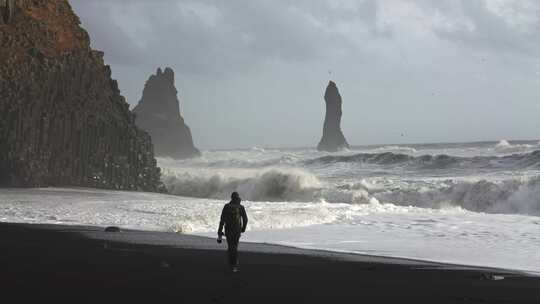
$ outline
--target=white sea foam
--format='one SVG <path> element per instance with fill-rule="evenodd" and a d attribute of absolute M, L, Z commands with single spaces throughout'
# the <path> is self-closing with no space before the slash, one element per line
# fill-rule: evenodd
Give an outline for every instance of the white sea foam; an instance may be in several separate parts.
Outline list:
<path fill-rule="evenodd" d="M 185 233 L 213 231 L 217 229 L 221 209 L 226 201 L 201 199 L 146 193 L 82 189 L 49 188 L 47 189 L 31 189 L 27 190 L 7 189 L 0 191 L 0 221 L 7 222 L 93 225 L 102 226 L 114 225 L 128 228 L 163 231 L 172 231 Z M 317 203 L 265 202 L 244 202 L 250 217 L 249 228 L 258 230 L 291 228 L 335 222 L 347 207 L 347 205 Z"/>
<path fill-rule="evenodd" d="M 457 207 L 437 209 L 429 209 L 380 203 L 373 199 L 370 203 L 358 204 L 300 203 L 288 202 L 244 202 L 250 219 L 249 229 L 242 241 L 257 241 L 283 244 L 302 247 L 421 259 L 461 264 L 508 268 L 530 271 L 540 271 L 540 257 L 536 254 L 540 248 L 540 218 L 515 215 L 495 215 L 470 212 Z M 174 231 L 215 237 L 220 212 L 224 201 L 216 201 L 147 193 L 110 191 L 86 189 L 7 189 L 0 192 L 0 221 L 12 222 L 95 225 L 100 226 L 115 225 L 128 228 L 158 231 Z"/>
<path fill-rule="evenodd" d="M 0 190 L 0 221 L 17 222 L 110 225 L 140 229 L 214 235 L 222 207 L 232 191 L 239 191 L 250 216 L 249 232 L 244 239 L 319 248 L 415 258 L 478 265 L 540 271 L 540 237 L 540 155 L 538 142 L 502 142 L 496 143 L 408 145 L 394 147 L 388 146 L 377 152 L 369 147 L 331 154 L 310 149 L 281 150 L 277 149 L 250 149 L 234 151 L 204 151 L 202 157 L 188 160 L 157 159 L 163 171 L 163 181 L 173 195 L 79 189 Z"/>
<path fill-rule="evenodd" d="M 506 148 L 511 147 L 511 145 L 508 141 L 503 139 L 504 140 L 500 140 L 495 146 L 497 148 Z"/>
<path fill-rule="evenodd" d="M 470 181 L 464 180 L 447 180 L 424 182 L 422 186 L 416 184 L 408 185 L 395 189 L 382 190 L 374 194 L 379 200 L 400 205 L 411 205 L 429 208 L 439 208 L 449 206 L 459 206 L 468 210 L 493 213 L 521 214 L 540 215 L 540 181 L 539 177 L 529 178 L 522 177 L 505 180 L 487 180 L 483 179 Z"/>
<path fill-rule="evenodd" d="M 321 184 L 316 176 L 299 169 L 271 168 L 260 172 L 251 170 L 252 174 L 251 176 L 247 170 L 230 170 L 209 174 L 206 172 L 198 175 L 188 172 L 178 173 L 168 172 L 163 176 L 163 181 L 171 194 L 183 196 L 190 196 L 202 198 L 216 198 L 225 199 L 234 191 L 240 192 L 245 199 L 256 201 L 314 201 L 315 193 L 320 189 Z"/>
<path fill-rule="evenodd" d="M 535 149 L 539 149 L 540 147 L 538 144 L 512 144 L 508 141 L 503 139 L 498 142 L 495 146 L 495 151 L 499 152 L 508 153 L 513 153 L 526 152 Z"/>
<path fill-rule="evenodd" d="M 405 146 L 381 146 L 371 151 L 374 152 L 387 152 L 402 153 L 406 153 L 413 154 L 418 152 L 417 149 L 411 147 Z"/>
<path fill-rule="evenodd" d="M 374 200 L 397 205 L 414 206 L 428 208 L 442 208 L 448 206 L 458 206 L 468 210 L 493 213 L 511 213 L 540 215 L 540 178 L 532 177 L 518 177 L 500 180 L 472 179 L 424 179 L 420 181 L 403 181 L 384 177 L 365 179 L 350 183 L 321 182 L 315 175 L 298 169 L 272 168 L 260 171 L 252 170 L 230 170 L 211 174 L 207 172 L 203 174 L 185 173 L 167 173 L 163 180 L 171 194 L 202 198 L 227 199 L 231 192 L 239 191 L 245 199 L 252 201 L 266 202 L 317 202 L 363 204 L 369 203 Z"/>

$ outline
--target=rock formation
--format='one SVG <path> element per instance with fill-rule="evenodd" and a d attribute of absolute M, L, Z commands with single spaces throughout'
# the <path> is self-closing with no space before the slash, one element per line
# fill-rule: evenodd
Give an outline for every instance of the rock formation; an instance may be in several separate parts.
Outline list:
<path fill-rule="evenodd" d="M 175 82 L 174 72 L 171 68 L 167 68 L 163 71 L 158 67 L 157 74 L 151 75 L 146 84 L 143 93 L 142 98 L 139 103 L 133 110 L 136 115 L 136 124 L 151 135 L 155 150 L 156 156 L 166 156 L 179 159 L 188 158 L 201 155 L 200 153 L 194 146 L 190 129 L 185 123 L 180 113 L 179 104 Z"/>
<path fill-rule="evenodd" d="M 9 23 L 11 20 L 13 16 L 15 4 L 14 1 L 16 0 L 0 0 L 0 25 Z"/>
<path fill-rule="evenodd" d="M 160 170 L 156 165 L 150 136 L 136 127 L 133 116 L 124 98 L 120 94 L 116 80 L 111 79 L 110 67 L 104 65 L 103 53 L 91 49 L 88 34 L 81 28 L 79 19 L 73 12 L 67 0 L 0 0 L 0 185 L 20 187 L 68 185 L 130 190 L 163 191 L 164 187 L 160 181 Z"/>
<path fill-rule="evenodd" d="M 350 148 L 340 128 L 342 113 L 342 100 L 337 87 L 333 81 L 330 81 L 326 89 L 324 98 L 326 103 L 326 113 L 323 130 L 323 135 L 321 140 L 318 145 L 317 150 L 322 151 L 335 152 L 345 148 Z"/>

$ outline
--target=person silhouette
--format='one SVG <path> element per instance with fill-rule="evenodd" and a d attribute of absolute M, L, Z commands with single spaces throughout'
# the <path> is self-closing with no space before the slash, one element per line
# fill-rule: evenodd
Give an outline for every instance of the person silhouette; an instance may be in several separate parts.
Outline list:
<path fill-rule="evenodd" d="M 248 219 L 244 206 L 241 205 L 241 200 L 240 195 L 236 192 L 231 193 L 231 201 L 224 205 L 221 215 L 218 231 L 218 242 L 220 242 L 223 235 L 223 228 L 225 228 L 225 234 L 228 246 L 228 261 L 231 268 L 232 272 L 238 272 L 238 245 L 241 234 L 244 233 L 247 227 Z"/>

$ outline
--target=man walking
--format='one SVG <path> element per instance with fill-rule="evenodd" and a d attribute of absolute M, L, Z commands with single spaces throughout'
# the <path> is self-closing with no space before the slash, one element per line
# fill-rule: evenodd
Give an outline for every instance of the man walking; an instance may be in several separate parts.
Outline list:
<path fill-rule="evenodd" d="M 241 204 L 241 198 L 237 192 L 233 192 L 231 196 L 231 201 L 223 207 L 218 230 L 218 241 L 220 241 L 223 235 L 223 227 L 225 227 L 225 234 L 228 246 L 228 255 L 229 263 L 233 272 L 238 272 L 238 246 L 241 233 L 245 232 L 248 221 L 247 215 L 245 209 Z"/>

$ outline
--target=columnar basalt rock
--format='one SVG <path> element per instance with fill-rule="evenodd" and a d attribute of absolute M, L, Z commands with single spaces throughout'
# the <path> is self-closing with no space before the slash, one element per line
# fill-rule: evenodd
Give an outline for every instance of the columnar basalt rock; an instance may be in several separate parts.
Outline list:
<path fill-rule="evenodd" d="M 195 148 L 190 129 L 185 123 L 180 113 L 179 104 L 175 82 L 174 72 L 171 68 L 161 69 L 159 67 L 155 75 L 151 75 L 146 83 L 141 100 L 133 111 L 136 115 L 136 122 L 139 127 L 147 132 L 151 135 L 155 150 L 156 155 L 180 159 L 193 157 L 201 155 L 199 150 Z"/>
<path fill-rule="evenodd" d="M 4 22 L 0 24 L 0 186 L 83 186 L 116 189 L 154 191 L 164 191 L 149 135 L 136 127 L 133 116 L 126 101 L 121 95 L 116 81 L 111 79 L 111 70 L 103 62 L 103 53 L 91 49 L 88 34 L 80 26 L 80 22 L 66 0 L 0 0 Z M 6 15 L 6 6 L 10 13 Z"/>
<path fill-rule="evenodd" d="M 6 24 L 10 22 L 13 16 L 14 12 L 15 4 L 15 0 L 0 0 L 0 25 L 2 24 Z"/>
<path fill-rule="evenodd" d="M 340 124 L 341 124 L 342 110 L 342 99 L 337 87 L 333 81 L 330 81 L 326 89 L 325 95 L 324 97 L 326 105 L 326 112 L 323 130 L 323 135 L 321 140 L 318 145 L 317 149 L 320 151 L 336 152 L 343 149 L 349 148 L 349 145 L 342 132 Z"/>

